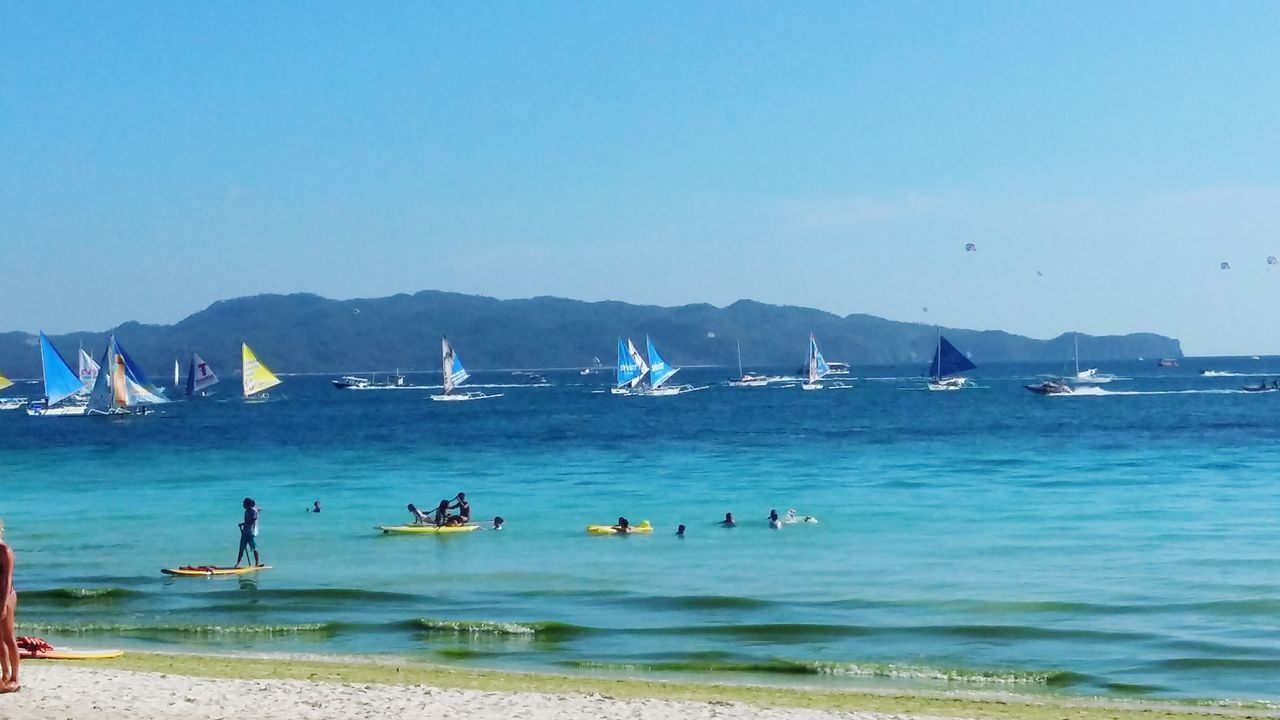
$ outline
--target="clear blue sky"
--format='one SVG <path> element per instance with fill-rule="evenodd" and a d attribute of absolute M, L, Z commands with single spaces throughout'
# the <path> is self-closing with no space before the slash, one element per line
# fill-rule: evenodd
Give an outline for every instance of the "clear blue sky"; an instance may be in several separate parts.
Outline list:
<path fill-rule="evenodd" d="M 515 298 L 540 294 L 664 304 L 761 300 L 1049 337 L 1071 329 L 1104 334 L 1146 330 L 1178 336 L 1189 353 L 1280 353 L 1280 267 L 1268 272 L 1265 258 L 1280 253 L 1280 6 L 1275 3 L 775 2 L 123 3 L 4 2 L 0 17 L 0 329 L 102 329 L 128 319 L 170 323 L 221 298 L 264 292 L 310 291 L 332 297 L 376 296 L 432 288 Z"/>

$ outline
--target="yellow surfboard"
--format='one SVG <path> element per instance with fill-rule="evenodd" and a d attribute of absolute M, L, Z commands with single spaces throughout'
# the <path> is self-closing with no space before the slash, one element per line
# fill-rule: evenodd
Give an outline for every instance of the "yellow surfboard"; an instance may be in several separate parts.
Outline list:
<path fill-rule="evenodd" d="M 261 566 L 224 567 L 210 566 L 184 566 L 177 568 L 167 568 L 160 570 L 163 574 L 186 577 L 203 577 L 241 575 L 271 569 L 271 566 Z"/>
<path fill-rule="evenodd" d="M 608 535 L 623 534 L 614 529 L 614 525 L 596 524 L 587 525 L 587 532 L 590 534 L 603 534 Z M 653 533 L 653 528 L 649 521 L 645 520 L 638 524 L 630 526 L 632 533 Z"/>
<path fill-rule="evenodd" d="M 115 658 L 125 655 L 123 650 L 86 650 L 58 649 L 40 653 L 32 653 L 24 652 L 20 653 L 22 659 L 29 660 L 41 659 L 56 660 L 98 660 Z"/>
<path fill-rule="evenodd" d="M 470 525 L 453 526 L 409 525 L 387 526 L 375 526 L 375 529 L 381 530 L 385 534 L 440 534 L 467 533 L 479 529 L 479 525 L 469 524 Z"/>

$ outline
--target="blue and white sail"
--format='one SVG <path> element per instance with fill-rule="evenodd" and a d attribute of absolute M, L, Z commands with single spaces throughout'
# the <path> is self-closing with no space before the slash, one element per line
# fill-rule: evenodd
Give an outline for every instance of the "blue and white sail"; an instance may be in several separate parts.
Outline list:
<path fill-rule="evenodd" d="M 132 359 L 113 336 L 109 348 L 109 358 L 112 362 L 111 367 L 123 370 L 123 387 L 115 387 L 120 373 L 113 370 L 113 391 L 117 398 L 122 398 L 122 405 L 128 407 L 144 405 L 163 404 L 169 401 L 147 378 L 141 369 Z"/>
<path fill-rule="evenodd" d="M 192 397 L 218 382 L 218 378 L 207 363 L 201 359 L 198 354 L 193 353 L 189 363 L 185 394 Z"/>
<path fill-rule="evenodd" d="M 934 356 L 929 369 L 930 375 L 934 380 L 938 380 L 977 368 L 976 365 L 944 337 L 939 334 Z"/>
<path fill-rule="evenodd" d="M 462 363 L 459 356 L 455 353 L 447 338 L 442 336 L 443 391 L 446 396 L 457 386 L 464 382 L 469 376 Z"/>
<path fill-rule="evenodd" d="M 680 369 L 669 366 L 658 352 L 650 338 L 646 336 L 647 349 L 649 358 L 649 382 L 651 388 L 657 389 L 674 375 Z"/>
<path fill-rule="evenodd" d="M 811 384 L 815 383 L 829 373 L 830 369 L 821 352 L 816 341 L 815 337 L 811 332 L 809 347 L 809 357 L 807 365 L 807 382 Z"/>
<path fill-rule="evenodd" d="M 618 343 L 618 360 L 615 383 L 616 388 L 633 388 L 641 382 L 649 368 L 630 339 L 624 344 L 620 337 Z"/>
<path fill-rule="evenodd" d="M 86 391 L 90 390 L 94 385 L 100 370 L 100 365 L 82 348 L 79 349 L 79 376 L 83 386 Z"/>
<path fill-rule="evenodd" d="M 47 405 L 52 406 L 83 390 L 84 386 L 79 377 L 41 330 L 39 337 L 42 361 L 42 371 Z"/>

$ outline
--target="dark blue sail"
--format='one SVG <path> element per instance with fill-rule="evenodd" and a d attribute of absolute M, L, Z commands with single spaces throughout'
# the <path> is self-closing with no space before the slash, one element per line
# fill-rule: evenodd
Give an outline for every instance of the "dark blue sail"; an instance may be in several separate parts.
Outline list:
<path fill-rule="evenodd" d="M 930 375 L 935 378 L 942 378 L 977 368 L 972 362 L 944 337 L 939 336 L 938 345 L 929 369 Z"/>

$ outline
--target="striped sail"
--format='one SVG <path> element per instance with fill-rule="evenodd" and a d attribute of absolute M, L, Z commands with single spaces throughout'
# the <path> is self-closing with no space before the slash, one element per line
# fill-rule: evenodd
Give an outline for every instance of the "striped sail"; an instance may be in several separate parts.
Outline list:
<path fill-rule="evenodd" d="M 464 382 L 470 376 L 462 364 L 460 358 L 453 349 L 447 338 L 442 336 L 442 356 L 443 392 L 447 395 L 456 387 Z"/>
<path fill-rule="evenodd" d="M 256 356 L 246 343 L 242 343 L 242 370 L 243 394 L 246 398 L 274 387 L 281 383 L 280 379 L 258 360 Z"/>

